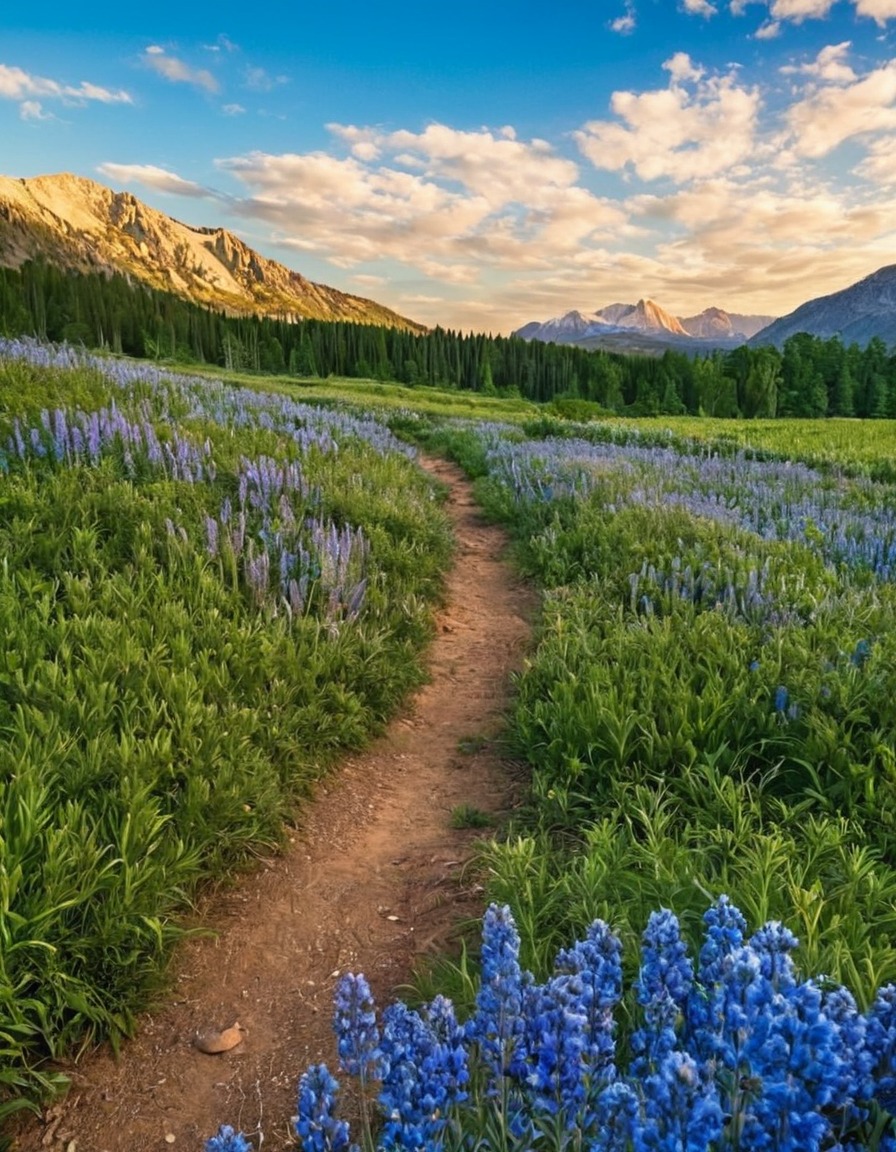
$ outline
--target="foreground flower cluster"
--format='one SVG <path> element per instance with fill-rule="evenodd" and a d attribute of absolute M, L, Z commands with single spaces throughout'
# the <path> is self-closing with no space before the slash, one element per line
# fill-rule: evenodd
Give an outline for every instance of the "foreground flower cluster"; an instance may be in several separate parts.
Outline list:
<path fill-rule="evenodd" d="M 714 1149 L 853 1152 L 896 1149 L 896 1134 L 890 1110 L 896 1102 L 896 986 L 882 988 L 869 1012 L 861 1014 L 848 990 L 798 976 L 790 955 L 798 941 L 782 924 L 770 922 L 747 939 L 745 919 L 724 896 L 705 913 L 705 939 L 695 966 L 672 912 L 654 912 L 644 933 L 639 974 L 623 1002 L 622 945 L 603 922 L 596 920 L 583 940 L 558 955 L 553 975 L 541 984 L 519 966 L 519 935 L 508 907 L 491 906 L 484 919 L 480 986 L 473 1015 L 461 1026 L 443 996 L 417 1013 L 397 1002 L 378 1017 L 364 976 L 345 975 L 337 990 L 335 1025 L 341 1071 L 360 1081 L 363 1147 L 370 1149 L 587 1149 L 591 1152 L 687 1152 Z M 305 1152 L 338 1152 L 353 1149 L 348 1124 L 337 1115 L 338 1083 L 322 1063 L 301 1076 L 295 1129 Z M 245 1136 L 224 1126 L 206 1145 L 206 1152 L 248 1152 Z M 367 1113 L 373 1099 L 378 1105 L 377 1121 Z"/>

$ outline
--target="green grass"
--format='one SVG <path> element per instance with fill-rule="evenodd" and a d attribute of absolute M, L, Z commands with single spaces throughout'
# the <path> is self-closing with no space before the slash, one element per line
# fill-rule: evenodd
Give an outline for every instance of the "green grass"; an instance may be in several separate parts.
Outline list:
<path fill-rule="evenodd" d="M 40 429 L 38 411 L 73 398 L 88 411 L 110 403 L 135 417 L 149 412 L 163 441 L 177 430 L 198 446 L 208 442 L 215 475 L 193 483 L 173 479 L 139 453 L 129 465 L 119 444 L 93 464 L 8 456 L 0 481 L 0 894 L 0 1115 L 53 1086 L 40 1066 L 105 1036 L 116 1044 L 159 983 L 197 888 L 280 844 L 285 820 L 343 749 L 357 747 L 379 729 L 422 675 L 420 659 L 453 545 L 437 489 L 415 464 L 396 451 L 382 453 L 349 432 L 336 451 L 293 441 L 294 419 L 235 423 L 209 415 L 221 394 L 135 387 L 113 391 L 96 371 L 42 371 L 0 363 L 0 449 L 5 446 L 15 416 Z M 228 499 L 238 506 L 241 458 L 270 459 L 299 466 L 307 485 L 276 506 L 269 533 L 314 516 L 364 534 L 366 595 L 356 616 L 342 605 L 322 564 L 312 567 L 304 609 L 291 612 L 274 591 L 259 598 L 229 542 L 209 554 L 206 523 Z M 262 527 L 247 502 L 247 532 Z"/>
<path fill-rule="evenodd" d="M 800 961 L 806 971 L 847 983 L 866 1006 L 879 985 L 896 978 L 896 678 L 896 587 L 823 565 L 809 532 L 805 544 L 771 542 L 672 505 L 627 502 L 644 473 L 607 466 L 595 476 L 590 495 L 521 503 L 496 477 L 481 478 L 478 489 L 491 515 L 507 522 L 516 536 L 518 561 L 546 592 L 537 647 L 520 676 L 511 727 L 515 749 L 532 769 L 531 804 L 510 835 L 483 850 L 481 861 L 490 898 L 510 904 L 521 930 L 524 964 L 543 975 L 554 955 L 598 916 L 609 921 L 633 947 L 651 911 L 663 905 L 677 911 L 692 942 L 700 938 L 700 919 L 710 899 L 726 891 L 754 925 L 771 918 L 784 920 L 801 938 Z M 742 586 L 751 570 L 764 570 L 767 593 L 787 608 L 781 617 L 744 615 L 665 594 L 662 578 L 675 564 Z M 869 425 L 840 422 L 812 427 L 813 451 L 859 476 L 886 465 L 887 435 L 861 440 Z M 586 435 L 678 444 L 694 427 L 675 420 L 671 440 L 659 423 L 582 429 Z M 473 431 L 441 432 L 476 476 L 489 465 Z M 867 490 L 858 484 L 850 500 L 893 500 L 890 489 Z M 783 684 L 796 711 L 777 711 L 772 701 Z M 528 430 L 541 434 L 564 431 L 547 418 Z M 645 613 L 632 590 L 632 578 L 652 605 Z M 871 640 L 870 655 L 855 662 L 857 644 Z M 810 453 L 791 427 L 795 453 Z M 843 442 L 845 424 L 858 447 Z M 841 483 L 833 470 L 824 483 Z"/>
<path fill-rule="evenodd" d="M 466 803 L 454 807 L 451 812 L 450 819 L 450 824 L 452 828 L 460 830 L 467 829 L 480 829 L 493 826 L 494 818 L 488 813 L 471 804 Z"/>

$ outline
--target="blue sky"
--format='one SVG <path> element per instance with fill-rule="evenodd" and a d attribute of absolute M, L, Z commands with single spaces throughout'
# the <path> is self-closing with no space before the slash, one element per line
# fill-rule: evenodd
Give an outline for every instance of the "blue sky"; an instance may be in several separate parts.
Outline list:
<path fill-rule="evenodd" d="M 462 0 L 435 8 L 398 0 L 227 6 L 167 0 L 144 6 L 44 2 L 0 15 L 0 172 L 14 178 L 68 171 L 126 190 L 188 224 L 229 227 L 263 252 L 311 278 L 377 300 L 428 324 L 500 332 L 566 312 L 651 297 L 679 316 L 713 305 L 735 312 L 784 314 L 811 297 L 841 288 L 896 259 L 896 0 L 556 0 L 553 5 Z"/>

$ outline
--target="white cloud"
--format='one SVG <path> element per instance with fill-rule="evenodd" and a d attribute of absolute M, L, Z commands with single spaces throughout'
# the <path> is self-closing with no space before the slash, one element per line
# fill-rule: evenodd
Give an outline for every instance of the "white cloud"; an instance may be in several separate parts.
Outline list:
<path fill-rule="evenodd" d="M 53 115 L 45 112 L 40 101 L 26 100 L 21 103 L 19 107 L 20 119 L 27 121 L 43 121 L 56 119 Z"/>
<path fill-rule="evenodd" d="M 896 131 L 896 60 L 892 60 L 851 83 L 844 83 L 840 80 L 815 89 L 792 105 L 787 114 L 788 125 L 793 135 L 793 152 L 800 157 L 817 158 L 826 155 L 848 139 L 878 132 Z"/>
<path fill-rule="evenodd" d="M 776 20 L 791 20 L 797 23 L 801 23 L 808 18 L 819 19 L 827 17 L 836 0 L 772 0 L 770 7 L 772 17 Z"/>
<path fill-rule="evenodd" d="M 135 164 L 131 165 L 107 162 L 97 166 L 100 173 L 121 184 L 137 183 L 158 192 L 196 198 L 207 198 L 213 195 L 209 190 L 194 182 L 185 179 L 174 173 L 156 166 Z"/>
<path fill-rule="evenodd" d="M 411 267 L 426 276 L 452 284 L 476 284 L 485 269 L 547 268 L 553 260 L 572 258 L 582 245 L 622 231 L 628 226 L 625 211 L 580 186 L 578 165 L 560 156 L 543 140 L 520 141 L 508 129 L 464 131 L 433 123 L 420 132 L 404 130 L 388 133 L 376 128 L 333 124 L 328 128 L 351 152 L 345 159 L 324 153 L 273 155 L 257 152 L 220 161 L 220 167 L 244 184 L 247 194 L 235 207 L 241 215 L 266 222 L 276 230 L 277 243 L 319 256 L 344 269 L 386 259 Z"/>
<path fill-rule="evenodd" d="M 757 89 L 738 85 L 735 72 L 708 77 L 683 53 L 675 53 L 663 66 L 671 74 L 668 88 L 643 92 L 616 91 L 611 98 L 611 109 L 617 119 L 590 121 L 573 134 L 581 152 L 597 167 L 617 171 L 632 169 L 641 179 L 652 180 L 667 177 L 678 183 L 715 175 L 730 169 L 754 156 L 760 98 Z"/>
<path fill-rule="evenodd" d="M 872 19 L 881 27 L 885 26 L 887 20 L 896 19 L 896 0 L 855 0 L 856 10 L 858 14 Z"/>
<path fill-rule="evenodd" d="M 814 61 L 798 65 L 786 65 L 779 70 L 786 75 L 806 75 L 817 78 L 830 84 L 848 84 L 856 81 L 856 74 L 845 60 L 852 42 L 846 41 L 838 44 L 827 46 L 820 51 Z"/>
<path fill-rule="evenodd" d="M 748 5 L 761 3 L 769 10 L 771 19 L 763 24 L 755 34 L 758 39 L 768 39 L 778 34 L 782 22 L 790 21 L 798 25 L 809 19 L 827 19 L 838 0 L 730 0 L 729 7 L 732 15 L 743 15 Z M 858 16 L 874 20 L 881 27 L 885 27 L 888 20 L 896 19 L 896 0 L 849 0 Z M 699 4 L 703 0 L 684 0 L 685 5 L 692 3 Z"/>
<path fill-rule="evenodd" d="M 624 14 L 610 21 L 609 26 L 612 31 L 622 35 L 629 35 L 636 29 L 636 14 L 633 0 L 626 0 Z"/>
<path fill-rule="evenodd" d="M 144 52 L 141 59 L 146 66 L 167 80 L 173 83 L 187 83 L 215 95 L 219 90 L 219 83 L 212 73 L 206 69 L 193 67 L 177 57 L 170 56 L 164 49 L 157 45 L 150 45 Z"/>
<path fill-rule="evenodd" d="M 202 45 L 205 50 L 214 53 L 221 53 L 219 52 L 233 53 L 239 51 L 239 46 L 232 41 L 227 35 L 223 33 L 219 35 L 214 43 Z"/>
<path fill-rule="evenodd" d="M 717 8 L 707 0 L 682 0 L 682 7 L 685 12 L 692 15 L 697 15 L 707 19 L 717 14 Z"/>
<path fill-rule="evenodd" d="M 246 110 L 243 106 L 237 103 L 230 103 L 222 105 L 222 111 L 225 115 L 234 116 L 244 114 Z"/>
<path fill-rule="evenodd" d="M 77 85 L 68 84 L 29 73 L 19 67 L 0 64 L 0 98 L 22 101 L 40 97 L 60 100 L 69 106 L 95 102 L 106 104 L 132 104 L 132 97 L 124 90 L 115 91 L 84 81 Z"/>
<path fill-rule="evenodd" d="M 269 92 L 281 85 L 288 83 L 289 79 L 286 75 L 271 76 L 264 68 L 256 66 L 247 66 L 243 72 L 244 87 L 252 91 Z"/>
<path fill-rule="evenodd" d="M 871 142 L 866 157 L 855 169 L 857 175 L 875 184 L 882 186 L 896 186 L 896 135 L 888 135 Z"/>

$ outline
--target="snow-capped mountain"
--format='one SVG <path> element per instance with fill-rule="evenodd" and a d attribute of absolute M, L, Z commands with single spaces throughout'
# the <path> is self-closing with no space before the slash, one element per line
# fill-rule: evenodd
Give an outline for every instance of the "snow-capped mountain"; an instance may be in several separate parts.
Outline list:
<path fill-rule="evenodd" d="M 631 345 L 632 339 L 649 342 L 654 341 L 662 348 L 708 343 L 730 346 L 744 342 L 771 322 L 774 317 L 731 314 L 713 306 L 696 316 L 681 319 L 668 312 L 653 300 L 642 299 L 636 304 L 614 303 L 590 313 L 572 311 L 544 322 L 532 322 L 515 331 L 514 335 L 524 339 L 558 343 L 581 344 L 586 347 L 617 347 L 621 349 Z"/>

